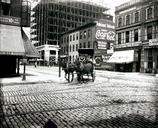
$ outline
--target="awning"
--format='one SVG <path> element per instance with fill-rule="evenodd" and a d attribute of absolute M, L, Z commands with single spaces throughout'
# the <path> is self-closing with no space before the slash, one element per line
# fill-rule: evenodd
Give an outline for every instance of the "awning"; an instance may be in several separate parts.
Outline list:
<path fill-rule="evenodd" d="M 0 24 L 0 55 L 15 55 L 22 56 L 26 53 L 25 52 L 24 46 L 21 33 L 21 28 L 18 26 L 13 26 Z"/>
<path fill-rule="evenodd" d="M 25 56 L 28 57 L 32 57 L 32 58 L 36 57 L 40 57 L 40 55 L 37 50 L 31 42 L 23 30 L 22 31 L 22 36 L 25 50 Z"/>
<path fill-rule="evenodd" d="M 11 0 L 1 0 L 1 2 L 10 4 L 11 2 Z"/>
<path fill-rule="evenodd" d="M 111 56 L 107 62 L 108 63 L 130 63 L 134 61 L 134 50 L 128 50 L 124 51 L 118 51 L 114 52 L 112 56 Z"/>

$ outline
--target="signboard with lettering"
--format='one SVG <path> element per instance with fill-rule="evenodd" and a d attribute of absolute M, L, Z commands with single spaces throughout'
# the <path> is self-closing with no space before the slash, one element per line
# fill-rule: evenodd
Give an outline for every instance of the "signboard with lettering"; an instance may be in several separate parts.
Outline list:
<path fill-rule="evenodd" d="M 105 29 L 98 29 L 96 32 L 96 39 L 100 39 L 104 40 L 108 41 L 106 40 L 113 41 L 115 40 L 115 35 L 114 31 L 110 31 Z"/>
<path fill-rule="evenodd" d="M 1 23 L 6 24 L 13 25 L 20 26 L 20 18 L 14 17 L 4 16 L 0 16 L 0 25 Z"/>
<path fill-rule="evenodd" d="M 154 46 L 158 45 L 158 39 L 156 38 L 157 39 L 153 39 L 149 40 L 149 46 Z"/>

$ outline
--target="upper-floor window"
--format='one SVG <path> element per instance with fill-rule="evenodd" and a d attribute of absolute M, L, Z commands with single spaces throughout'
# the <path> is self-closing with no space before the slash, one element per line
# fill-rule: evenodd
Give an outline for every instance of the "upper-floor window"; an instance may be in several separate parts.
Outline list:
<path fill-rule="evenodd" d="M 126 43 L 130 42 L 129 41 L 129 31 L 126 31 Z"/>
<path fill-rule="evenodd" d="M 75 34 L 73 34 L 73 42 L 75 39 Z"/>
<path fill-rule="evenodd" d="M 82 43 L 80 43 L 80 48 L 82 48 Z"/>
<path fill-rule="evenodd" d="M 148 26 L 147 29 L 147 39 L 152 39 L 152 26 Z"/>
<path fill-rule="evenodd" d="M 135 29 L 134 32 L 134 40 L 135 42 L 138 41 L 138 29 Z"/>
<path fill-rule="evenodd" d="M 130 15 L 127 15 L 126 18 L 126 25 L 129 25 L 130 23 Z"/>
<path fill-rule="evenodd" d="M 91 30 L 89 28 L 88 33 L 88 39 L 90 36 Z"/>
<path fill-rule="evenodd" d="M 75 46 L 73 44 L 73 52 L 75 50 Z"/>
<path fill-rule="evenodd" d="M 70 53 L 71 51 L 71 44 L 70 46 Z"/>
<path fill-rule="evenodd" d="M 90 48 L 90 42 L 88 40 L 88 48 Z"/>
<path fill-rule="evenodd" d="M 118 27 L 121 27 L 122 25 L 122 20 L 121 16 L 118 20 Z"/>
<path fill-rule="evenodd" d="M 70 35 L 70 41 L 72 41 L 72 35 Z"/>
<path fill-rule="evenodd" d="M 80 39 L 82 39 L 82 32 L 80 32 Z"/>
<path fill-rule="evenodd" d="M 78 44 L 76 44 L 76 51 L 78 51 Z"/>
<path fill-rule="evenodd" d="M 84 42 L 83 46 L 84 45 L 83 47 L 86 48 L 86 43 Z"/>
<path fill-rule="evenodd" d="M 87 32 L 85 30 L 84 32 L 84 38 L 86 38 L 86 36 Z"/>
<path fill-rule="evenodd" d="M 11 1 L 9 0 L 5 1 L 7 0 L 1 0 L 2 11 L 2 15 L 9 15 L 10 13 L 10 5 Z"/>
<path fill-rule="evenodd" d="M 121 44 L 121 33 L 118 33 L 118 44 Z"/>
<path fill-rule="evenodd" d="M 78 40 L 78 33 L 76 33 L 76 40 Z"/>
<path fill-rule="evenodd" d="M 67 42 L 69 42 L 69 36 L 67 36 Z"/>
<path fill-rule="evenodd" d="M 147 19 L 148 19 L 152 18 L 152 14 L 153 16 L 152 11 L 152 7 L 149 7 L 147 10 Z"/>
<path fill-rule="evenodd" d="M 139 12 L 136 12 L 135 15 L 135 23 L 139 22 Z"/>

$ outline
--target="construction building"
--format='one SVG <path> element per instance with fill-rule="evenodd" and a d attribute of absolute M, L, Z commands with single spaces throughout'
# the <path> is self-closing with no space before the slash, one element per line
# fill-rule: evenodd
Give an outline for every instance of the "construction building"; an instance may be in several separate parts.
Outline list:
<path fill-rule="evenodd" d="M 42 0 L 33 10 L 34 12 L 32 16 L 31 25 L 31 39 L 34 45 L 38 50 L 40 53 L 42 57 L 41 59 L 50 64 L 53 62 L 57 63 L 58 61 L 59 46 L 60 44 L 59 39 L 61 34 L 67 31 L 71 30 L 75 28 L 99 19 L 107 19 L 112 21 L 113 19 L 112 15 L 107 14 L 108 8 L 100 5 L 89 2 L 80 1 L 74 0 Z"/>
<path fill-rule="evenodd" d="M 158 19 L 158 1 L 156 0 L 132 0 L 128 2 L 116 7 L 116 12 L 115 10 L 116 18 L 116 34 L 115 51 L 109 61 L 111 63 L 115 63 L 116 69 L 118 71 L 128 71 L 141 72 L 154 73 L 158 72 Z"/>

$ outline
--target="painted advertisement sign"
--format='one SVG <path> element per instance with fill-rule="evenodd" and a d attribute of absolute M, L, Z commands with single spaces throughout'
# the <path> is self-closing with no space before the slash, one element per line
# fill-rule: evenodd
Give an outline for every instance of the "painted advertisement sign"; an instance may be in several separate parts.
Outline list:
<path fill-rule="evenodd" d="M 0 16 L 0 23 L 6 24 L 15 25 L 19 26 L 20 24 L 20 18 L 14 17 Z"/>

